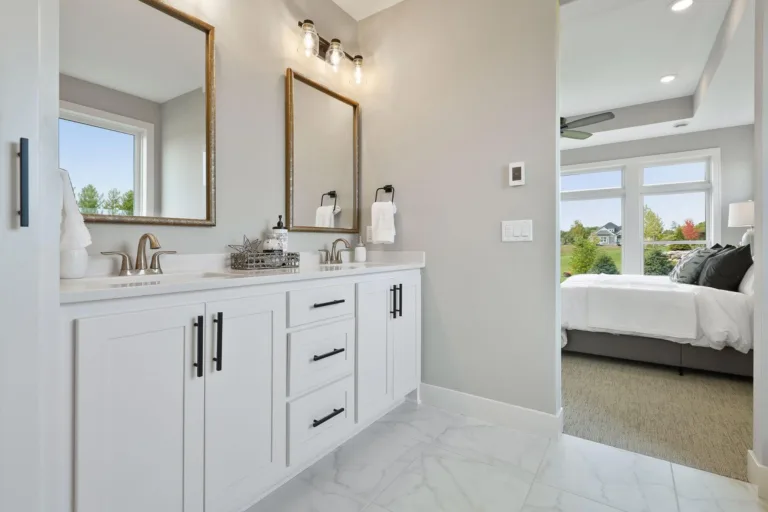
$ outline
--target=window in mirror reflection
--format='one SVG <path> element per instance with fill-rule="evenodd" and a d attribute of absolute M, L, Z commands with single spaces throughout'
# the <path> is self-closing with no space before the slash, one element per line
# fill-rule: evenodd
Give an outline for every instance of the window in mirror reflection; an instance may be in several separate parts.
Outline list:
<path fill-rule="evenodd" d="M 151 171 L 145 152 L 148 134 L 152 132 L 152 126 L 125 118 L 118 121 L 116 117 L 103 112 L 104 117 L 99 117 L 92 112 L 88 114 L 62 109 L 59 121 L 59 166 L 69 172 L 81 213 L 86 214 L 131 216 L 146 214 L 146 196 L 143 185 Z"/>

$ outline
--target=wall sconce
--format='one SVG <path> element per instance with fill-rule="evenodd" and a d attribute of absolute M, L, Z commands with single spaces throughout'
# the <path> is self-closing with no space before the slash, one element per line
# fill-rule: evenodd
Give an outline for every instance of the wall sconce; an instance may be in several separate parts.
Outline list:
<path fill-rule="evenodd" d="M 312 20 L 305 20 L 298 22 L 298 26 L 302 29 L 301 36 L 300 50 L 308 57 L 317 57 L 323 59 L 336 73 L 344 61 L 347 60 L 353 64 L 353 77 L 354 83 L 359 85 L 363 83 L 363 57 L 359 55 L 353 57 L 349 54 L 345 52 L 341 40 L 333 38 L 330 42 L 319 35 Z"/>

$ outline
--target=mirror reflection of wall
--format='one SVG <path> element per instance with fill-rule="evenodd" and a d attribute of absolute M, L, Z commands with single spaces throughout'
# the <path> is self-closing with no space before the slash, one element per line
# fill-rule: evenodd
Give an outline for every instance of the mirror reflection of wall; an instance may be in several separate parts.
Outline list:
<path fill-rule="evenodd" d="M 61 0 L 59 163 L 70 175 L 81 211 L 87 215 L 125 217 L 132 216 L 206 220 L 208 213 L 208 184 L 206 108 L 206 57 L 207 33 L 139 0 Z"/>
<path fill-rule="evenodd" d="M 297 231 L 318 231 L 357 232 L 359 215 L 358 194 L 358 125 L 359 107 L 356 102 L 339 95 L 289 69 L 287 77 L 289 139 L 287 143 L 292 154 L 289 158 L 289 180 L 292 185 L 289 196 L 289 229 Z"/>
<path fill-rule="evenodd" d="M 294 211 L 296 226 L 316 226 L 316 209 L 320 206 L 321 196 L 331 191 L 336 191 L 338 213 L 334 214 L 334 227 L 350 229 L 353 225 L 355 215 L 353 174 L 354 162 L 353 119 L 354 108 L 300 81 L 296 81 L 294 87 L 294 164 L 295 168 Z M 324 203 L 327 207 L 334 205 L 334 199 L 326 197 Z"/>

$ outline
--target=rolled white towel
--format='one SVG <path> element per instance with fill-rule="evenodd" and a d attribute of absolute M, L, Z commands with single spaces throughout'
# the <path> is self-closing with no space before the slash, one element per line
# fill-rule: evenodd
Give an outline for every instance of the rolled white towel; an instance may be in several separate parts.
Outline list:
<path fill-rule="evenodd" d="M 62 183 L 62 203 L 60 233 L 60 251 L 68 251 L 82 249 L 91 245 L 92 241 L 90 233 L 85 223 L 76 201 L 73 187 L 71 183 L 70 177 L 67 171 L 60 169 L 60 176 Z"/>

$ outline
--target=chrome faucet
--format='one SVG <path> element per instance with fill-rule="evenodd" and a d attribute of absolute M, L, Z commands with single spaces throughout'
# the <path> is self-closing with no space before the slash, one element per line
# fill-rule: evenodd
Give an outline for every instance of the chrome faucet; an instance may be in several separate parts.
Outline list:
<path fill-rule="evenodd" d="M 341 256 L 341 252 L 344 250 L 351 250 L 351 245 L 346 239 L 340 238 L 335 240 L 332 245 L 332 249 L 330 255 L 330 263 L 335 264 L 342 264 Z M 343 242 L 346 248 L 338 252 L 336 247 L 338 242 Z"/>
<path fill-rule="evenodd" d="M 102 252 L 103 255 L 115 255 L 123 257 L 119 276 L 125 276 L 148 275 L 156 275 L 163 274 L 162 268 L 160 262 L 160 256 L 164 254 L 176 254 L 176 251 L 159 251 L 155 253 L 152 258 L 151 264 L 148 268 L 146 250 L 147 241 L 149 241 L 151 249 L 155 250 L 161 248 L 159 241 L 155 235 L 150 233 L 145 233 L 139 240 L 136 259 L 135 268 L 131 265 L 130 257 L 125 252 Z"/>

